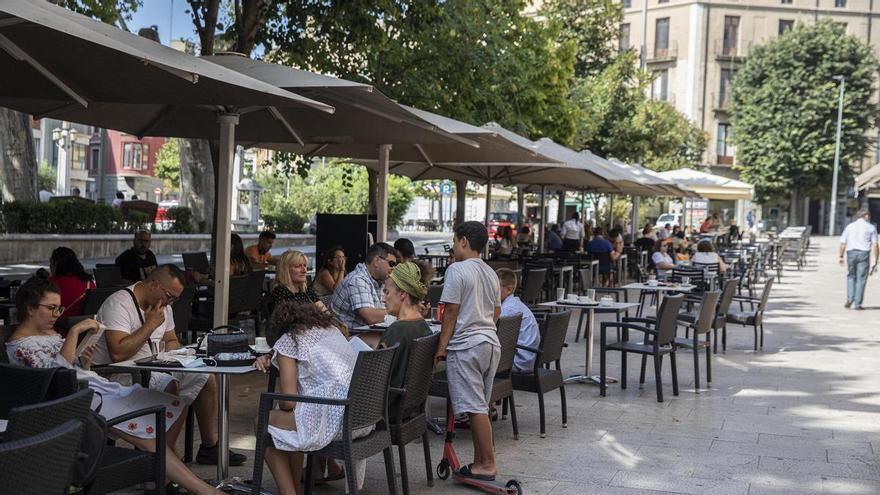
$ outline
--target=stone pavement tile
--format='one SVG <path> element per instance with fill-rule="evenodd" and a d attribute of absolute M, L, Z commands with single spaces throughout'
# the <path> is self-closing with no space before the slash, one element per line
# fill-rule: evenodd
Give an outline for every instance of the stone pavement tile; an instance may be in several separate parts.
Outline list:
<path fill-rule="evenodd" d="M 770 457 L 761 457 L 759 463 L 759 470 L 769 472 L 811 475 L 823 475 L 856 479 L 880 481 L 880 467 L 876 463 L 871 465 L 852 463 L 832 463 L 816 461 L 809 461 Z"/>
<path fill-rule="evenodd" d="M 872 454 L 873 450 L 870 442 L 862 441 L 834 439 L 820 439 L 812 438 L 761 433 L 758 437 L 758 443 L 764 445 L 769 445 L 796 449 L 820 446 L 827 449 L 851 449 L 855 451 L 861 451 L 866 454 Z"/>
<path fill-rule="evenodd" d="M 657 433 L 673 435 L 685 437 L 723 440 L 727 440 L 748 443 L 757 443 L 759 433 L 743 431 L 696 427 L 672 425 L 655 425 L 652 431 Z"/>
<path fill-rule="evenodd" d="M 795 459 L 823 461 L 827 461 L 827 453 L 826 449 L 819 446 L 815 446 L 811 447 L 803 446 L 797 449 L 786 446 L 780 446 L 761 444 L 747 443 L 724 441 L 713 441 L 709 450 L 712 452 L 725 453 L 733 453 Z"/>
<path fill-rule="evenodd" d="M 699 494 L 703 493 L 717 495 L 729 494 L 734 495 L 740 494 L 745 495 L 749 494 L 749 483 L 731 480 L 716 480 L 679 476 L 671 476 L 661 470 L 657 470 L 651 473 L 645 472 L 620 471 L 611 482 L 611 486 L 616 486 L 647 490 L 668 491 L 676 493 Z"/>
<path fill-rule="evenodd" d="M 880 482 L 854 479 L 849 479 L 833 477 L 823 477 L 822 485 L 823 493 L 828 494 L 850 495 L 863 494 L 867 495 L 880 493 Z"/>
<path fill-rule="evenodd" d="M 679 494 L 684 492 L 660 491 L 650 490 L 642 488 L 630 488 L 600 485 L 560 482 L 550 493 L 550 495 L 660 495 Z"/>
<path fill-rule="evenodd" d="M 783 477 L 769 476 L 763 473 L 753 478 L 750 482 L 750 486 L 749 495 L 820 495 L 824 493 L 823 488 L 823 481 L 821 477 Z"/>
<path fill-rule="evenodd" d="M 832 430 L 801 427 L 788 424 L 784 422 L 752 422 L 740 421 L 738 418 L 734 417 L 724 421 L 723 430 L 740 431 L 759 433 L 768 433 L 792 436 L 799 436 L 815 438 L 832 438 Z"/>
<path fill-rule="evenodd" d="M 547 480 L 554 480 L 560 482 L 572 482 L 599 485 L 607 485 L 620 468 L 615 465 L 606 462 L 596 461 L 589 456 L 577 456 L 565 461 L 550 461 L 538 459 L 511 461 L 504 462 L 500 469 L 509 476 L 517 479 L 528 476 L 537 477 Z"/>
<path fill-rule="evenodd" d="M 624 422 L 648 422 L 656 424 L 664 424 L 676 426 L 688 426 L 700 428 L 714 428 L 721 429 L 724 423 L 722 418 L 711 416 L 703 416 L 689 417 L 687 412 L 678 412 L 661 410 L 652 416 L 646 416 L 642 414 L 624 413 L 618 420 Z"/>
<path fill-rule="evenodd" d="M 708 451 L 713 442 L 713 438 L 697 438 L 668 434 L 656 433 L 652 432 L 647 434 L 641 433 L 616 433 L 610 432 L 601 440 L 606 441 L 612 438 L 625 443 L 669 448 L 670 449 L 679 449 L 695 451 Z"/>
<path fill-rule="evenodd" d="M 719 453 L 710 451 L 706 452 L 693 451 L 689 450 L 679 451 L 653 446 L 641 446 L 636 454 L 645 459 L 647 463 L 658 465 L 676 465 L 693 467 L 706 465 L 711 466 L 730 466 L 745 470 L 758 467 L 758 455 Z"/>
<path fill-rule="evenodd" d="M 876 465 L 880 464 L 880 456 L 872 453 L 865 453 L 861 448 L 833 448 L 827 450 L 827 456 L 828 462 L 835 463 L 850 463 L 870 465 Z"/>

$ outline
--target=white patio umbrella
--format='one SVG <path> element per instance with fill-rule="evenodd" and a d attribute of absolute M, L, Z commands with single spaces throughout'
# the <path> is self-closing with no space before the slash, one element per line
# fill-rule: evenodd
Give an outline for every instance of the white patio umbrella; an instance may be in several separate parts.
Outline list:
<path fill-rule="evenodd" d="M 741 181 L 688 168 L 659 172 L 659 175 L 672 181 L 677 185 L 686 187 L 703 198 L 721 200 L 735 200 L 739 199 L 750 200 L 754 197 L 754 189 L 752 185 Z"/>

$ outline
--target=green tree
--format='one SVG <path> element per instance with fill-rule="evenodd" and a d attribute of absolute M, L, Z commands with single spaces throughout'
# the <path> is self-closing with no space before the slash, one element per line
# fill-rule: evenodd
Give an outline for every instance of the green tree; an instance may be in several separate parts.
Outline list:
<path fill-rule="evenodd" d="M 844 28 L 830 21 L 821 21 L 813 25 L 800 25 L 753 51 L 737 74 L 733 84 L 733 126 L 737 155 L 736 169 L 741 171 L 743 179 L 755 185 L 757 195 L 762 201 L 806 195 L 812 196 L 825 195 L 831 186 L 838 101 L 838 86 L 832 76 L 842 75 L 847 79 L 841 141 L 841 183 L 845 184 L 852 177 L 849 165 L 863 158 L 869 146 L 866 131 L 873 125 L 876 106 L 870 102 L 873 81 L 878 68 L 878 62 L 870 46 L 851 36 L 846 35 Z"/>
<path fill-rule="evenodd" d="M 53 2 L 70 10 L 102 21 L 109 24 L 120 24 L 120 27 L 127 30 L 126 21 L 131 20 L 132 14 L 143 4 L 143 0 L 57 0 Z"/>
<path fill-rule="evenodd" d="M 164 181 L 167 187 L 175 189 L 179 189 L 180 185 L 180 165 L 179 142 L 175 137 L 166 141 L 164 145 L 158 150 L 155 167 L 155 172 L 156 176 Z"/>
<path fill-rule="evenodd" d="M 644 165 L 656 170 L 665 170 L 699 165 L 709 139 L 702 130 L 667 102 L 649 99 L 647 93 L 650 77 L 638 68 L 636 54 L 630 50 L 622 53 L 598 74 L 580 79 L 573 90 L 573 98 L 578 104 L 580 114 L 578 129 L 574 142 L 576 148 L 587 148 L 602 156 L 609 156 L 632 162 L 641 160 Z"/>
<path fill-rule="evenodd" d="M 560 26 L 559 39 L 562 43 L 569 42 L 575 43 L 577 56 L 575 71 L 577 77 L 585 77 L 597 75 L 616 59 L 618 48 L 617 42 L 620 34 L 620 23 L 623 18 L 622 4 L 617 0 L 551 0 L 544 2 L 542 12 L 550 20 Z"/>

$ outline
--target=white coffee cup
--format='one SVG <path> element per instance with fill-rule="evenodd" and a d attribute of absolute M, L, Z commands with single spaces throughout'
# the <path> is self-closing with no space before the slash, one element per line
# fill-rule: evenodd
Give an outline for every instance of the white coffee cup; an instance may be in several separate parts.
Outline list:
<path fill-rule="evenodd" d="M 655 279 L 654 279 L 646 281 L 648 286 L 654 287 L 658 286 L 659 282 Z"/>
<path fill-rule="evenodd" d="M 578 301 L 579 303 L 584 304 L 591 302 L 588 298 L 587 296 L 579 296 Z"/>
<path fill-rule="evenodd" d="M 258 349 L 265 349 L 269 347 L 267 342 L 267 338 L 265 337 L 256 337 L 255 339 L 255 343 L 254 347 Z"/>
<path fill-rule="evenodd" d="M 567 299 L 572 302 L 577 302 L 578 300 L 578 296 L 575 294 L 568 294 Z"/>
<path fill-rule="evenodd" d="M 560 301 L 565 299 L 565 289 L 563 288 L 557 288 L 556 291 L 556 301 Z"/>
<path fill-rule="evenodd" d="M 599 302 L 601 306 L 611 306 L 614 302 L 613 298 L 606 296 L 607 297 L 602 297 Z"/>

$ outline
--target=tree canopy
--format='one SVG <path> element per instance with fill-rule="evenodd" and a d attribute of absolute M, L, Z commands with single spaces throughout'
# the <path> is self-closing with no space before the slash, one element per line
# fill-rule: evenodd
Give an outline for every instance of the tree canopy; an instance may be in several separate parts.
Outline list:
<path fill-rule="evenodd" d="M 846 80 L 841 145 L 841 183 L 846 183 L 851 176 L 850 165 L 862 159 L 869 148 L 866 132 L 873 124 L 876 108 L 870 101 L 873 79 L 878 68 L 878 62 L 870 47 L 855 37 L 846 35 L 843 27 L 829 21 L 821 21 L 813 25 L 799 25 L 769 43 L 755 48 L 737 74 L 733 84 L 733 126 L 737 157 L 735 168 L 741 171 L 744 180 L 755 185 L 760 200 L 787 198 L 794 194 L 823 195 L 830 191 L 832 175 L 838 103 L 838 83 L 832 78 L 841 74 Z"/>

